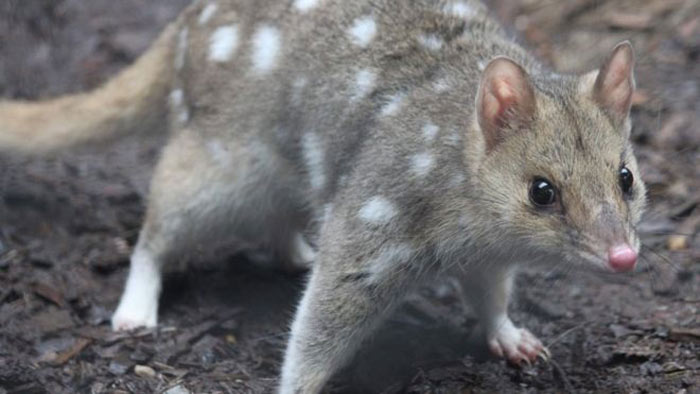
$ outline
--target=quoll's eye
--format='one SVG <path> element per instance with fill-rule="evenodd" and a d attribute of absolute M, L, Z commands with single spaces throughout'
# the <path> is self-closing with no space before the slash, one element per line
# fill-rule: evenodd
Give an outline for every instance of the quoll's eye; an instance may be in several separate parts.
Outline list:
<path fill-rule="evenodd" d="M 623 166 L 620 170 L 619 175 L 619 180 L 622 191 L 626 194 L 630 192 L 633 185 L 634 179 L 632 172 L 628 168 Z"/>
<path fill-rule="evenodd" d="M 536 206 L 543 207 L 549 206 L 553 204 L 556 200 L 556 191 L 553 185 L 547 180 L 543 178 L 535 178 L 532 183 L 530 190 L 530 199 Z"/>

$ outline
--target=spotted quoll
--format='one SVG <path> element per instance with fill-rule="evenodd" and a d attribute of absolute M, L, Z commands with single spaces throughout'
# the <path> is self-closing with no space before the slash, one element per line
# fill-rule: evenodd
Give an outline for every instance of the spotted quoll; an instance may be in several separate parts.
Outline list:
<path fill-rule="evenodd" d="M 293 321 L 279 384 L 280 393 L 318 393 L 369 334 L 416 285 L 441 275 L 457 277 L 485 328 L 485 339 L 493 353 L 516 363 L 529 362 L 549 352 L 533 334 L 511 322 L 506 311 L 514 272 L 518 264 L 585 264 L 617 272 L 633 269 L 640 243 L 635 229 L 643 208 L 645 192 L 629 140 L 634 56 L 629 42 L 618 44 L 599 69 L 580 76 L 559 74 L 549 70 L 511 40 L 480 2 L 425 0 L 203 0 L 187 8 L 136 63 L 95 91 L 38 102 L 0 102 L 0 151 L 12 154 L 43 154 L 129 132 L 145 133 L 169 127 L 169 138 L 153 176 L 145 221 L 132 256 L 129 277 L 112 321 L 114 330 L 156 326 L 162 266 L 192 247 L 229 235 L 267 248 L 276 261 L 311 272 Z"/>

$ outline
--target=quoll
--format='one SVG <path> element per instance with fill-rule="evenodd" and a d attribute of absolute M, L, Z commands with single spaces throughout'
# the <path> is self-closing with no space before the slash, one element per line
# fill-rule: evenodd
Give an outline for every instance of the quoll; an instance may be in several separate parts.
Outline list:
<path fill-rule="evenodd" d="M 424 282 L 445 275 L 458 277 L 485 329 L 485 339 L 493 353 L 519 364 L 549 353 L 533 334 L 509 320 L 507 306 L 514 271 L 523 264 L 583 264 L 617 272 L 633 269 L 640 244 L 635 228 L 644 207 L 645 192 L 629 140 L 634 57 L 630 42 L 619 43 L 599 69 L 579 76 L 559 74 L 542 65 L 509 37 L 479 1 L 395 0 L 207 0 L 195 2 L 164 30 L 152 47 L 131 66 L 94 91 L 37 102 L 0 102 L 0 152 L 40 155 L 129 133 L 148 133 L 168 127 L 170 133 L 152 180 L 145 221 L 132 256 L 129 277 L 112 321 L 114 330 L 156 326 L 162 267 L 179 254 L 226 234 L 266 247 L 275 261 L 312 271 L 292 325 L 279 385 L 280 393 L 317 393 L 407 292 Z"/>

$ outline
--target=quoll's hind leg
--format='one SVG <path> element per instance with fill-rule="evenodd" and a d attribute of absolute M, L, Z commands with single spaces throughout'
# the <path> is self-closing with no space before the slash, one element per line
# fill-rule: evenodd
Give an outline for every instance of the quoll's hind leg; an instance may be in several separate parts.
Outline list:
<path fill-rule="evenodd" d="M 204 179 L 210 181 L 217 178 L 209 166 L 196 139 L 184 133 L 177 136 L 166 146 L 161 159 L 157 165 L 151 183 L 146 219 L 131 259 L 130 268 L 125 287 L 118 306 L 112 318 L 112 326 L 114 330 L 125 330 L 141 327 L 153 327 L 157 325 L 158 301 L 161 289 L 161 270 L 168 259 L 178 252 L 186 251 L 187 246 L 194 244 L 193 228 L 206 226 L 206 222 L 216 210 L 210 204 L 217 204 L 217 199 L 207 198 Z"/>
<path fill-rule="evenodd" d="M 164 261 L 162 251 L 153 250 L 153 247 L 144 240 L 144 232 L 142 231 L 140 239 L 131 257 L 130 268 L 126 284 L 118 306 L 112 318 L 112 330 L 127 330 L 139 327 L 153 327 L 157 325 L 158 303 L 161 287 L 161 267 Z"/>
<path fill-rule="evenodd" d="M 201 246 L 205 248 L 220 241 L 222 236 L 265 237 L 264 232 L 266 216 L 262 213 L 274 202 L 260 197 L 264 193 L 273 194 L 274 190 L 257 190 L 266 188 L 263 181 L 256 181 L 250 177 L 259 176 L 264 179 L 276 179 L 265 174 L 266 168 L 255 167 L 254 163 L 263 160 L 251 161 L 246 149 L 212 144 L 190 130 L 182 130 L 168 144 L 157 167 L 152 181 L 146 220 L 131 260 L 131 265 L 125 289 L 112 320 L 114 330 L 130 329 L 143 326 L 150 327 L 157 325 L 158 302 L 161 286 L 161 269 L 170 258 L 190 253 L 192 249 Z M 284 225 L 279 223 L 276 231 L 283 231 Z M 274 160 L 267 157 L 265 164 Z M 256 209 L 249 208 L 253 202 Z"/>
<path fill-rule="evenodd" d="M 548 350 L 528 329 L 516 327 L 508 316 L 507 309 L 514 278 L 515 270 L 509 269 L 501 269 L 491 266 L 484 266 L 489 272 L 481 272 L 476 268 L 467 270 L 461 284 L 461 291 L 464 302 L 472 305 L 485 330 L 487 343 L 490 350 L 495 356 L 505 358 L 510 362 L 517 365 L 534 362 L 539 357 L 546 359 L 550 356 Z"/>

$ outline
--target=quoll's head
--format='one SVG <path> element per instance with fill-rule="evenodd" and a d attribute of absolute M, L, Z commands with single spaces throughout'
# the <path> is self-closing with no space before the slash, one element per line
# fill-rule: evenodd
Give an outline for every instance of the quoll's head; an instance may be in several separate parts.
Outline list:
<path fill-rule="evenodd" d="M 484 137 L 477 158 L 475 182 L 487 210 L 506 233 L 534 250 L 561 256 L 570 261 L 584 261 L 609 271 L 620 272 L 632 270 L 636 263 L 640 243 L 635 228 L 641 216 L 645 201 L 645 191 L 629 139 L 631 126 L 629 116 L 632 95 L 635 87 L 633 72 L 634 62 L 633 49 L 627 41 L 617 45 L 600 69 L 579 77 L 529 76 L 521 66 L 506 58 L 496 58 L 484 69 L 476 102 L 475 134 Z"/>

